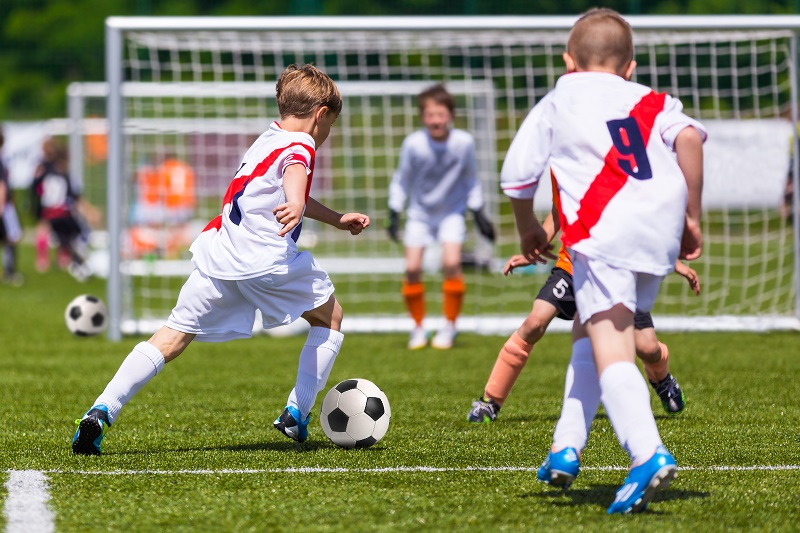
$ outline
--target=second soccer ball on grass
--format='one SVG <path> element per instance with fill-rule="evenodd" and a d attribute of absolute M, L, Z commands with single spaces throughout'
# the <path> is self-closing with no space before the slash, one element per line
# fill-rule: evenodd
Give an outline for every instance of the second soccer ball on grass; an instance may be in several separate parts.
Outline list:
<path fill-rule="evenodd" d="M 388 429 L 391 417 L 391 412 L 388 400 L 384 392 L 376 385 L 368 380 L 360 378 L 345 380 L 330 389 L 323 400 L 320 412 L 320 422 L 324 432 L 331 441 L 343 448 L 365 448 L 373 445 L 383 437 Z"/>

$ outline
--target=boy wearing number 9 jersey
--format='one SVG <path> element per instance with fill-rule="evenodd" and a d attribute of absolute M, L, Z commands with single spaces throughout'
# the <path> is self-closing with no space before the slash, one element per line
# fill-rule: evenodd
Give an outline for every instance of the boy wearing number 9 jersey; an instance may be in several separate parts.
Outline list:
<path fill-rule="evenodd" d="M 702 184 L 702 144 L 706 136 L 703 126 L 682 113 L 680 101 L 629 80 L 635 68 L 632 29 L 618 13 L 607 9 L 592 9 L 575 22 L 563 56 L 569 73 L 559 79 L 554 90 L 538 102 L 521 126 L 508 151 L 501 174 L 502 187 L 511 200 L 523 253 L 530 261 L 554 257 L 546 234 L 533 213 L 533 198 L 539 179 L 549 166 L 557 179 L 561 203 L 562 240 L 572 254 L 577 312 L 573 327 L 573 351 L 568 369 L 561 416 L 555 430 L 552 448 L 538 474 L 539 480 L 567 487 L 578 475 L 580 454 L 587 442 L 589 429 L 601 401 L 621 445 L 631 457 L 631 470 L 608 510 L 609 514 L 644 511 L 656 491 L 667 486 L 677 474 L 677 463 L 662 443 L 649 403 L 648 388 L 635 363 L 634 311 L 650 311 L 664 275 L 672 271 L 678 258 L 693 260 L 701 254 L 700 211 Z"/>
<path fill-rule="evenodd" d="M 521 325 L 508 339 L 500 350 L 481 397 L 473 403 L 467 417 L 468 422 L 481 423 L 494 421 L 527 362 L 535 344 L 543 337 L 551 321 L 557 317 L 564 320 L 572 320 L 576 312 L 573 288 L 572 265 L 569 254 L 563 245 L 559 248 L 558 259 L 550 275 L 536 297 L 532 310 Z M 636 353 L 643 363 L 648 380 L 658 395 L 664 409 L 669 414 L 681 413 L 685 404 L 684 395 L 676 379 L 669 371 L 669 351 L 666 345 L 657 339 L 651 314 L 637 309 L 634 319 Z M 559 231 L 559 202 L 557 184 L 552 177 L 553 209 L 542 225 L 551 241 Z M 676 272 L 685 278 L 694 294 L 700 294 L 700 283 L 696 272 L 678 260 L 675 266 Z M 531 264 L 524 256 L 518 254 L 511 257 L 504 266 L 504 274 L 509 275 L 516 268 Z"/>
<path fill-rule="evenodd" d="M 304 215 L 357 235 L 371 223 L 368 216 L 358 213 L 339 214 L 309 196 L 314 171 L 315 151 L 326 139 L 342 107 L 342 98 L 332 79 L 311 65 L 291 65 L 279 76 L 275 91 L 281 122 L 274 122 L 253 144 L 246 153 L 225 194 L 221 214 L 211 221 L 191 246 L 194 269 L 184 285 L 168 321 L 148 341 L 137 344 L 90 409 L 79 420 L 72 444 L 74 454 L 98 455 L 107 429 L 114 423 L 123 406 L 169 362 L 179 356 L 192 340 L 218 342 L 251 336 L 257 309 L 261 312 L 263 327 L 272 328 L 303 318 L 312 326 L 300 354 L 296 382 L 281 414 L 272 425 L 294 441 L 306 441 L 309 414 L 318 393 L 324 388 L 343 339 L 340 329 L 343 314 L 328 275 L 307 251 L 300 252 L 296 245 Z"/>

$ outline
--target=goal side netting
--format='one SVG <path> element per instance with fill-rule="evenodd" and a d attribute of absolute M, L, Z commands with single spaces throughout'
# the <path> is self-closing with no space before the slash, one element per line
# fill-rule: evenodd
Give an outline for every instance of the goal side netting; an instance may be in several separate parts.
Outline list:
<path fill-rule="evenodd" d="M 344 99 L 344 110 L 318 155 L 312 195 L 339 211 L 364 211 L 372 217 L 372 227 L 356 238 L 320 224 L 305 224 L 302 243 L 331 274 L 351 331 L 393 331 L 410 327 L 400 292 L 404 251 L 386 235 L 387 193 L 403 137 L 420 126 L 415 95 L 430 84 L 444 82 L 455 95 L 458 107 L 455 125 L 475 135 L 488 212 L 498 227 L 498 240 L 492 245 L 481 238 L 470 223 L 464 261 L 467 289 L 462 320 L 463 330 L 504 333 L 517 327 L 552 267 L 532 267 L 505 278 L 501 272 L 503 261 L 519 249 L 510 207 L 498 187 L 499 168 L 520 121 L 565 71 L 561 57 L 572 20 L 523 18 L 510 27 L 507 19 L 486 19 L 464 28 L 464 19 L 441 19 L 435 29 L 409 19 L 361 19 L 337 26 L 337 19 L 293 19 L 288 32 L 282 19 L 109 19 L 109 85 L 84 91 L 83 120 L 90 100 L 108 100 L 109 147 L 120 159 L 108 165 L 108 185 L 102 183 L 103 168 L 84 166 L 83 190 L 107 186 L 109 223 L 108 246 L 98 246 L 94 256 L 96 269 L 109 275 L 109 298 L 120 332 L 144 332 L 163 323 L 191 266 L 187 246 L 205 224 L 220 212 L 222 196 L 248 145 L 278 117 L 273 88 L 279 73 L 290 63 L 313 63 L 337 81 Z M 701 277 L 702 294 L 695 297 L 682 277 L 667 276 L 653 312 L 659 329 L 764 329 L 797 327 L 797 246 L 791 212 L 784 198 L 795 136 L 791 118 L 796 115 L 795 34 L 788 30 L 735 28 L 648 29 L 647 17 L 634 18 L 637 69 L 634 80 L 681 98 L 686 112 L 704 122 L 710 134 L 705 147 L 704 256 L 691 265 Z M 441 320 L 441 282 L 438 249 L 426 253 L 426 299 L 432 323 Z M 549 184 L 544 180 L 536 199 L 537 213 L 550 211 Z M 164 178 L 164 162 L 180 170 L 181 180 Z"/>

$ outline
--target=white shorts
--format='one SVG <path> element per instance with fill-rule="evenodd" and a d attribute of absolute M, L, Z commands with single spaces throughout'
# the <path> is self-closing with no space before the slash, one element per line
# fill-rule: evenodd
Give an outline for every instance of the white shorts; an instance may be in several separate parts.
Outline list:
<path fill-rule="evenodd" d="M 576 306 L 580 317 L 580 322 L 584 323 L 593 315 L 610 309 L 620 303 L 634 313 L 638 310 L 649 312 L 652 308 L 658 293 L 663 276 L 635 272 L 614 267 L 598 260 L 591 259 L 580 253 L 572 252 L 573 260 L 573 280 Z"/>
<path fill-rule="evenodd" d="M 302 314 L 326 303 L 334 292 L 334 287 L 326 272 L 319 266 L 309 252 L 300 252 L 282 271 L 244 280 L 222 280 L 210 277 L 195 268 L 181 290 L 176 304 L 166 324 L 170 328 L 186 333 L 196 334 L 197 341 L 216 342 L 252 337 L 256 309 L 261 310 L 263 327 L 267 329 L 288 324 L 300 318 Z"/>
<path fill-rule="evenodd" d="M 464 215 L 460 213 L 453 213 L 440 218 L 426 221 L 411 219 L 407 220 L 405 227 L 404 238 L 404 245 L 408 247 L 425 247 L 435 242 L 450 243 L 456 243 L 460 244 L 464 242 L 466 237 L 466 225 Z"/>

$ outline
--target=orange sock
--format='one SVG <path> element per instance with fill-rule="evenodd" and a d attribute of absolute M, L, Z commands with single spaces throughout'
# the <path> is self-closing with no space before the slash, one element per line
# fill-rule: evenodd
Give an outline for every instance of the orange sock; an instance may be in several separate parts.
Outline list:
<path fill-rule="evenodd" d="M 462 307 L 466 286 L 462 276 L 455 278 L 445 279 L 442 285 L 443 295 L 443 312 L 446 319 L 451 322 L 455 322 L 459 315 Z"/>
<path fill-rule="evenodd" d="M 486 386 L 484 394 L 489 399 L 500 405 L 504 403 L 519 375 L 527 362 L 533 346 L 520 337 L 515 331 L 508 339 L 500 351 Z"/>
<path fill-rule="evenodd" d="M 425 315 L 425 308 L 424 293 L 425 291 L 424 284 L 420 282 L 412 283 L 404 282 L 402 291 L 408 311 L 415 322 L 417 326 L 421 326 Z"/>
<path fill-rule="evenodd" d="M 658 343 L 661 349 L 661 358 L 659 362 L 655 363 L 643 363 L 648 380 L 654 383 L 657 383 L 665 378 L 669 371 L 669 366 L 668 362 L 669 356 L 669 351 L 666 345 L 659 341 Z"/>

